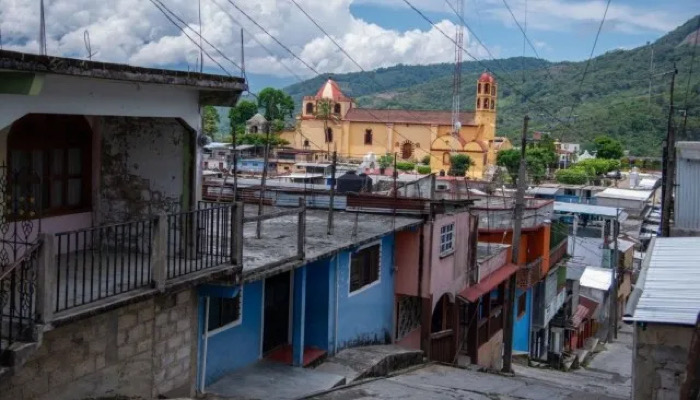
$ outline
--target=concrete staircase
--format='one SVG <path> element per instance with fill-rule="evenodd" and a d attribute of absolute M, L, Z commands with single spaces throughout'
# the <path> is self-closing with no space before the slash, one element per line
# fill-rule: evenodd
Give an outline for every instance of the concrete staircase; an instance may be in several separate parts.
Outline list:
<path fill-rule="evenodd" d="M 358 380 L 372 377 L 385 376 L 394 371 L 423 363 L 423 351 L 407 349 L 394 345 L 377 345 L 352 348 L 341 351 L 333 357 L 329 358 L 314 369 L 317 371 L 338 375 L 345 377 L 345 384 Z"/>
<path fill-rule="evenodd" d="M 0 353 L 0 381 L 11 376 L 23 366 L 27 362 L 29 358 L 41 345 L 43 334 L 43 326 L 36 326 L 35 341 L 15 341 L 11 343 L 5 338 L 0 338 L 2 342 L 0 345 L 1 352 Z"/>

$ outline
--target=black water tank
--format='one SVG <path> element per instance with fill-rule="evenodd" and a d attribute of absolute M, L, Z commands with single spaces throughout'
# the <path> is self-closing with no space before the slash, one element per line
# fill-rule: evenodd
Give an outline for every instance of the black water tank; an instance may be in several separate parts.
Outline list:
<path fill-rule="evenodd" d="M 354 192 L 358 193 L 361 192 L 370 192 L 372 187 L 372 179 L 363 173 L 358 176 L 355 171 L 348 171 L 343 175 L 337 178 L 337 190 L 339 193 Z"/>

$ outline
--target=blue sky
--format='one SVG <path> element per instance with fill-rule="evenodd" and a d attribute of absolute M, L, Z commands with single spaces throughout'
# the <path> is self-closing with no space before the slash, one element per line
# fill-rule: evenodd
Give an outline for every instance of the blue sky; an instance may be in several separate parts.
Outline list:
<path fill-rule="evenodd" d="M 198 2 L 191 0 L 159 0 L 185 24 L 186 36 L 148 0 L 112 0 L 108 2 L 89 0 L 45 0 L 48 54 L 86 58 L 84 32 L 89 31 L 94 60 L 125 63 L 134 65 L 184 69 L 194 69 L 200 55 L 197 45 L 188 36 L 196 38 L 199 31 L 216 49 L 206 45 L 205 68 L 208 72 L 240 75 L 240 29 L 245 29 L 245 62 L 252 89 L 257 90 L 267 85 L 281 86 L 321 74 L 359 71 L 358 66 L 337 49 L 334 43 L 312 24 L 302 10 L 310 14 L 365 71 L 397 64 L 427 64 L 454 61 L 454 44 L 441 33 L 453 37 L 459 21 L 444 0 L 409 0 L 437 24 L 432 27 L 401 0 L 297 0 L 299 8 L 290 0 L 232 0 L 236 8 L 226 0 L 201 0 L 202 26 L 198 23 Z M 604 0 L 506 0 L 523 26 L 527 16 L 527 33 L 541 57 L 550 60 L 582 60 L 588 57 L 606 4 Z M 612 0 L 595 55 L 617 48 L 632 48 L 654 40 L 700 13 L 700 0 Z M 523 55 L 523 37 L 501 0 L 465 0 L 465 20 L 482 40 L 491 53 L 498 58 Z M 37 36 L 39 15 L 36 0 L 0 0 L 0 22 L 3 48 L 33 53 L 38 52 Z M 488 59 L 488 52 L 467 32 L 464 47 L 481 59 Z M 282 43 L 283 48 L 260 29 L 264 28 Z M 524 55 L 535 56 L 528 45 Z M 209 56 L 217 61 L 223 69 L 210 60 Z"/>

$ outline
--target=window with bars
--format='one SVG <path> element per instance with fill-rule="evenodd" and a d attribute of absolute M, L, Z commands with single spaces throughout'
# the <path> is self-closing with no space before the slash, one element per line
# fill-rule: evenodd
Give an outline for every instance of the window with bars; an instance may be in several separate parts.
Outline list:
<path fill-rule="evenodd" d="M 232 298 L 209 297 L 208 324 L 208 332 L 230 325 L 240 323 L 241 319 L 241 293 Z"/>
<path fill-rule="evenodd" d="M 364 144 L 367 145 L 372 145 L 373 141 L 373 138 L 372 129 L 366 129 L 365 131 L 364 140 Z"/>
<path fill-rule="evenodd" d="M 91 130 L 85 118 L 81 116 L 30 114 L 12 124 L 8 138 L 8 162 L 10 169 L 11 192 L 13 197 L 30 199 L 38 204 L 44 216 L 58 215 L 89 211 L 91 203 Z"/>
<path fill-rule="evenodd" d="M 446 256 L 454 252 L 454 223 L 450 223 L 441 227 L 440 236 L 440 256 Z"/>
<path fill-rule="evenodd" d="M 358 290 L 379 280 L 380 264 L 380 244 L 376 244 L 361 249 L 353 254 L 351 258 L 350 273 L 350 291 L 351 293 Z"/>

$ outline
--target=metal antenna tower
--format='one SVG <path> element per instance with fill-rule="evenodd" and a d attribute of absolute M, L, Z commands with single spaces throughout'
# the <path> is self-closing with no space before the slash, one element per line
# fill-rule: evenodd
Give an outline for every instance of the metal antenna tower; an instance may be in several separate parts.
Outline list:
<path fill-rule="evenodd" d="M 46 35 L 45 18 L 44 4 L 44 0 L 40 0 L 40 30 L 39 37 L 40 55 L 47 55 Z"/>
<path fill-rule="evenodd" d="M 464 28 L 460 21 L 457 21 L 457 27 L 455 35 L 455 63 L 453 81 L 453 93 L 452 116 L 453 135 L 458 136 L 461 127 L 460 116 L 460 97 L 462 74 L 463 51 L 462 53 L 464 38 Z M 455 0 L 455 9 L 458 13 L 461 21 L 464 16 L 464 0 Z"/>

